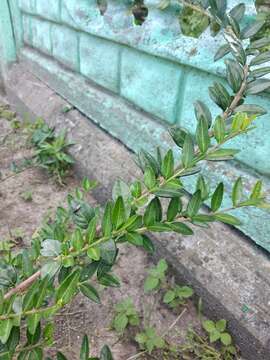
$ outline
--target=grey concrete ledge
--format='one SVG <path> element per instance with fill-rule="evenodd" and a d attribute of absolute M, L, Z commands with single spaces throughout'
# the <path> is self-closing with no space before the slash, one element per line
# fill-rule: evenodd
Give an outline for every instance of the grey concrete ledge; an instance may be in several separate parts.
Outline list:
<path fill-rule="evenodd" d="M 208 230 L 202 229 L 196 232 L 195 236 L 183 238 L 179 235 L 165 234 L 155 237 L 158 255 L 163 256 L 170 262 L 173 271 L 179 280 L 191 284 L 197 293 L 203 300 L 205 314 L 213 319 L 226 318 L 229 322 L 229 328 L 241 350 L 243 357 L 249 360 L 269 360 L 270 348 L 270 284 L 269 277 L 270 263 L 269 258 L 236 231 L 222 224 L 216 224 Z M 102 203 L 110 196 L 112 185 L 117 178 L 121 178 L 127 181 L 134 179 L 139 173 L 132 160 L 132 153 L 124 146 L 75 109 L 64 115 L 61 111 L 67 102 L 37 78 L 26 71 L 20 71 L 20 82 L 14 78 L 7 82 L 6 87 L 9 100 L 23 116 L 27 113 L 34 117 L 41 116 L 58 128 L 67 128 L 69 136 L 78 144 L 73 148 L 73 154 L 76 159 L 76 170 L 79 175 L 86 175 L 99 181 L 101 186 L 94 194 L 97 200 Z M 243 307 L 247 307 L 249 311 L 244 311 Z"/>

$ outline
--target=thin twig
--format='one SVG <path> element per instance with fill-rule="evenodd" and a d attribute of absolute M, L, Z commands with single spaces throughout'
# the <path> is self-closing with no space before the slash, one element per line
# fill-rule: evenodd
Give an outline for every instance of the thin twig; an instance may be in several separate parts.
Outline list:
<path fill-rule="evenodd" d="M 39 270 L 31 276 L 21 283 L 19 284 L 4 295 L 4 300 L 6 300 L 8 299 L 15 294 L 19 292 L 23 292 L 37 280 L 41 275 L 41 270 Z"/>

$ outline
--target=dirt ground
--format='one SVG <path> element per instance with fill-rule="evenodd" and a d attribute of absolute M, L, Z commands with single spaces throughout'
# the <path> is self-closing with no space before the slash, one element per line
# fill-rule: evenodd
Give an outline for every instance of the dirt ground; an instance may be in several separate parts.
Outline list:
<path fill-rule="evenodd" d="M 116 303 L 130 297 L 141 314 L 149 314 L 149 308 L 152 308 L 150 323 L 156 326 L 159 334 L 164 333 L 175 320 L 183 309 L 173 312 L 163 305 L 159 297 L 144 294 L 143 286 L 147 271 L 153 264 L 151 259 L 146 253 L 135 247 L 121 246 L 119 259 L 115 272 L 120 277 L 122 284 L 120 288 L 110 288 L 101 290 L 102 305 L 93 304 L 86 298 L 78 296 L 73 303 L 61 314 L 57 316 L 56 345 L 52 352 L 56 349 L 63 351 L 69 360 L 78 359 L 81 341 L 84 334 L 88 334 L 91 344 L 91 356 L 97 355 L 101 347 L 106 343 L 111 347 L 115 360 L 125 360 L 138 352 L 138 347 L 134 340 L 134 335 L 142 329 L 132 328 L 120 339 L 116 332 L 110 329 L 110 325 L 114 312 L 114 307 Z M 31 236 L 40 225 L 47 214 L 52 213 L 59 204 L 64 205 L 67 193 L 78 184 L 75 174 L 67 180 L 67 186 L 61 188 L 41 170 L 36 168 L 30 168 L 18 174 L 13 173 L 14 168 L 23 164 L 32 152 L 25 145 L 25 139 L 20 130 L 14 131 L 11 126 L 11 122 L 1 118 L 0 123 L 0 164 L 1 178 L 7 180 L 0 182 L 0 232 L 1 240 L 12 237 L 20 241 L 20 246 L 27 246 Z M 185 307 L 186 311 L 168 334 L 170 341 L 179 344 L 184 342 L 186 332 L 189 327 L 198 327 L 199 323 L 195 306 L 190 300 Z M 25 201 L 22 196 L 26 192 L 32 192 L 32 201 Z M 150 357 L 159 360 L 166 359 L 158 355 Z M 139 359 L 146 359 L 142 355 Z M 94 203 L 94 199 L 88 199 Z"/>

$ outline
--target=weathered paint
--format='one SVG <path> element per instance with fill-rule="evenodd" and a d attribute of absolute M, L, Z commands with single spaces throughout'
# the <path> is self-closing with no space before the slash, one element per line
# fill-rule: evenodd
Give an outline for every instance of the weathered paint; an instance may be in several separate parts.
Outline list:
<path fill-rule="evenodd" d="M 0 61 L 2 65 L 2 66 L 16 60 L 16 51 L 14 35 L 11 20 L 9 5 L 8 0 L 1 0 L 0 5 L 0 38 L 1 50 L 0 57 L 1 55 Z"/>
<path fill-rule="evenodd" d="M 180 5 L 174 4 L 165 11 L 158 10 L 156 6 L 160 0 L 145 0 L 150 9 L 149 16 L 142 26 L 134 26 L 131 12 L 128 10 L 132 1 L 126 0 L 109 0 L 107 11 L 103 17 L 99 12 L 95 0 L 45 0 L 19 0 L 20 13 L 13 16 L 17 47 L 23 34 L 24 43 L 35 49 L 38 53 L 29 48 L 21 51 L 23 57 L 40 65 L 32 68 L 39 77 L 41 69 L 46 69 L 48 83 L 72 103 L 109 132 L 135 151 L 142 147 L 151 149 L 158 144 L 167 146 L 164 135 L 164 126 L 177 123 L 194 131 L 195 124 L 192 104 L 197 98 L 207 102 L 214 114 L 218 113 L 218 108 L 209 101 L 207 88 L 215 80 L 221 80 L 224 75 L 223 61 L 213 62 L 213 54 L 224 39 L 219 35 L 213 39 L 207 30 L 199 39 L 188 38 L 180 34 L 177 16 Z M 269 137 L 270 127 L 268 115 L 258 119 L 258 129 L 251 134 L 238 140 L 235 145 L 243 151 L 237 156 L 237 162 L 223 166 L 217 165 L 204 168 L 205 174 L 213 181 L 223 180 L 229 189 L 236 175 L 242 174 L 248 183 L 257 178 L 257 172 L 264 173 L 269 192 L 270 167 L 269 163 L 270 145 Z M 270 244 L 267 238 L 270 228 L 269 214 L 260 210 L 248 210 L 243 212 L 242 218 L 245 224 L 241 229 L 258 243 L 270 251 Z M 270 110 L 269 95 L 253 97 L 252 101 L 263 105 Z M 252 1 L 248 1 L 248 17 L 253 15 Z M 86 80 L 90 80 L 100 86 L 92 88 Z M 70 69 L 74 72 L 70 74 L 64 68 Z M 194 185 L 190 179 L 188 186 Z M 14 4 L 17 0 L 9 0 Z M 237 0 L 229 3 L 236 4 Z"/>

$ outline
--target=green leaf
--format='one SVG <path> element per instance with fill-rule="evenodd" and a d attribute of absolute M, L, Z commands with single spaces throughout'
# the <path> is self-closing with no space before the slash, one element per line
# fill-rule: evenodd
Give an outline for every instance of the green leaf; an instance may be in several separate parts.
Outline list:
<path fill-rule="evenodd" d="M 210 111 L 207 105 L 202 102 L 203 101 L 198 100 L 194 103 L 195 115 L 198 121 L 202 118 L 204 118 L 206 121 L 209 129 L 211 126 L 212 120 L 212 116 Z"/>
<path fill-rule="evenodd" d="M 166 179 L 170 178 L 173 175 L 174 171 L 174 158 L 172 150 L 170 149 L 165 156 L 162 162 L 161 170 L 162 174 L 165 178 Z"/>
<path fill-rule="evenodd" d="M 198 121 L 197 127 L 196 130 L 196 140 L 199 148 L 202 154 L 203 152 L 203 154 L 208 150 L 210 143 L 210 138 L 208 132 L 208 123 L 206 119 L 204 117 L 200 117 L 200 118 Z"/>
<path fill-rule="evenodd" d="M 61 251 L 61 243 L 57 240 L 51 239 L 47 239 L 42 242 L 42 244 L 41 255 L 47 257 L 55 257 L 59 255 Z"/>
<path fill-rule="evenodd" d="M 210 333 L 209 337 L 210 343 L 213 343 L 220 339 L 221 333 L 216 330 L 214 330 L 214 331 Z"/>
<path fill-rule="evenodd" d="M 189 132 L 185 129 L 180 127 L 175 126 L 170 128 L 169 127 L 169 132 L 173 140 L 178 147 L 182 148 L 184 144 L 185 138 L 188 133 Z"/>
<path fill-rule="evenodd" d="M 68 276 L 65 279 L 56 290 L 56 301 L 59 302 L 59 301 L 63 304 L 67 304 L 71 299 L 73 297 L 77 290 L 77 285 L 79 280 L 80 274 L 80 270 L 75 270 Z"/>
<path fill-rule="evenodd" d="M 199 191 L 198 189 L 192 196 L 188 203 L 187 210 L 188 216 L 192 218 L 194 216 L 197 214 L 202 204 L 201 193 L 200 189 Z"/>
<path fill-rule="evenodd" d="M 39 281 L 35 281 L 28 290 L 23 299 L 23 302 L 22 307 L 23 311 L 27 311 L 33 308 L 34 304 L 34 298 L 39 288 Z"/>
<path fill-rule="evenodd" d="M 262 189 L 262 181 L 260 180 L 258 180 L 254 186 L 252 192 L 250 196 L 250 199 L 259 199 L 261 197 Z"/>
<path fill-rule="evenodd" d="M 161 221 L 162 217 L 162 209 L 160 201 L 158 198 L 155 198 L 151 200 L 151 201 L 148 205 L 145 211 L 143 218 L 144 223 L 147 227 L 156 223 L 157 222 Z"/>
<path fill-rule="evenodd" d="M 210 333 L 216 330 L 215 323 L 213 321 L 209 320 L 204 320 L 206 321 L 203 321 L 202 325 L 205 330 L 209 333 Z"/>
<path fill-rule="evenodd" d="M 94 261 L 84 266 L 81 272 L 80 281 L 82 282 L 87 280 L 91 278 L 96 272 L 99 265 L 99 263 L 98 261 Z"/>
<path fill-rule="evenodd" d="M 214 212 L 216 212 L 220 207 L 222 203 L 224 191 L 224 187 L 223 183 L 219 183 L 219 184 L 216 189 L 214 193 L 213 194 L 211 201 L 211 210 Z"/>
<path fill-rule="evenodd" d="M 67 360 L 67 359 L 61 352 L 57 352 L 57 360 Z"/>
<path fill-rule="evenodd" d="M 222 333 L 220 337 L 220 341 L 224 344 L 222 345 L 228 346 L 232 343 L 232 339 L 230 334 L 228 333 Z"/>
<path fill-rule="evenodd" d="M 140 215 L 132 215 L 124 224 L 121 228 L 121 230 L 127 229 L 125 230 L 129 231 L 133 231 L 141 227 L 142 225 L 142 216 Z"/>
<path fill-rule="evenodd" d="M 136 181 L 132 183 L 130 189 L 132 196 L 136 198 L 140 197 L 142 193 L 142 186 L 140 181 Z"/>
<path fill-rule="evenodd" d="M 144 249 L 150 253 L 154 253 L 155 249 L 155 247 L 151 239 L 145 235 L 142 235 L 143 239 L 143 245 Z"/>
<path fill-rule="evenodd" d="M 262 20 L 258 20 L 253 22 L 252 23 L 247 25 L 241 32 L 241 38 L 243 39 L 247 39 L 253 37 L 263 26 L 265 22 Z"/>
<path fill-rule="evenodd" d="M 205 181 L 205 178 L 201 175 L 199 175 L 197 179 L 196 188 L 196 190 L 200 190 L 201 192 L 201 199 L 204 200 L 208 199 L 210 190 L 209 188 L 209 184 Z"/>
<path fill-rule="evenodd" d="M 120 283 L 117 277 L 111 274 L 106 273 L 104 274 L 98 278 L 99 283 L 103 285 L 103 286 L 110 287 L 119 287 L 120 285 Z"/>
<path fill-rule="evenodd" d="M 251 50 L 265 48 L 263 47 L 269 46 L 270 42 L 270 39 L 267 35 L 266 37 L 260 38 L 257 40 L 251 42 L 250 47 Z"/>
<path fill-rule="evenodd" d="M 130 197 L 130 191 L 129 187 L 123 180 L 119 179 L 117 179 L 114 184 L 112 192 L 112 197 L 115 202 L 119 196 L 121 196 L 125 203 Z"/>
<path fill-rule="evenodd" d="M 155 223 L 155 224 L 147 226 L 148 230 L 154 232 L 167 232 L 171 230 L 169 225 L 164 223 Z"/>
<path fill-rule="evenodd" d="M 51 279 L 57 273 L 60 268 L 60 264 L 56 261 L 51 261 L 44 264 L 41 269 L 41 277 L 43 278 L 47 276 L 48 275 Z"/>
<path fill-rule="evenodd" d="M 213 86 L 210 86 L 209 89 L 209 94 L 212 100 L 224 111 L 230 106 L 231 100 L 230 94 L 229 94 L 227 90 L 221 83 L 215 82 L 214 82 Z"/>
<path fill-rule="evenodd" d="M 143 238 L 140 234 L 135 232 L 130 232 L 132 233 L 127 233 L 126 237 L 127 237 L 128 242 L 136 246 L 143 246 Z"/>
<path fill-rule="evenodd" d="M 104 345 L 101 351 L 100 356 L 100 360 L 113 360 L 113 357 L 111 352 L 108 346 L 106 345 Z"/>
<path fill-rule="evenodd" d="M 229 14 L 237 21 L 240 22 L 242 19 L 245 13 L 245 5 L 244 3 L 240 3 L 238 4 L 230 10 Z"/>
<path fill-rule="evenodd" d="M 224 139 L 226 134 L 225 126 L 225 122 L 224 120 L 221 116 L 217 116 L 216 120 L 215 121 L 213 129 L 215 139 L 219 145 Z"/>
<path fill-rule="evenodd" d="M 207 160 L 214 161 L 220 161 L 233 159 L 234 155 L 238 153 L 240 151 L 236 149 L 231 149 L 225 148 L 223 149 L 219 149 L 215 151 L 208 154 L 207 156 Z"/>
<path fill-rule="evenodd" d="M 90 222 L 86 232 L 86 239 L 88 244 L 91 244 L 94 240 L 96 236 L 97 219 L 97 217 L 94 217 Z"/>
<path fill-rule="evenodd" d="M 249 83 L 246 89 L 246 94 L 252 94 L 252 95 L 260 93 L 264 91 L 270 87 L 270 80 L 264 79 L 260 79 L 253 81 Z"/>
<path fill-rule="evenodd" d="M 172 221 L 174 220 L 178 213 L 181 207 L 181 202 L 180 198 L 175 197 L 177 198 L 172 198 L 168 206 L 167 213 L 167 221 L 171 222 Z"/>
<path fill-rule="evenodd" d="M 48 276 L 41 280 L 41 281 L 36 295 L 34 300 L 33 305 L 35 309 L 39 309 L 43 304 L 46 294 L 48 286 L 48 280 L 49 280 Z M 36 313 L 37 314 L 33 314 L 27 318 L 27 324 L 30 334 L 34 335 L 36 331 L 41 318 L 41 315 Z"/>
<path fill-rule="evenodd" d="M 184 286 L 180 287 L 177 287 L 177 295 L 178 297 L 186 299 L 191 297 L 192 296 L 194 292 L 192 288 L 188 286 Z"/>
<path fill-rule="evenodd" d="M 237 205 L 240 201 L 243 195 L 243 188 L 242 179 L 240 176 L 235 183 L 232 190 L 232 202 L 234 207 L 238 206 Z"/>
<path fill-rule="evenodd" d="M 115 262 L 117 254 L 117 250 L 115 242 L 113 239 L 111 239 L 103 243 L 99 246 L 100 248 L 100 254 L 102 261 L 109 265 L 113 265 Z"/>
<path fill-rule="evenodd" d="M 112 229 L 112 215 L 113 203 L 110 201 L 109 200 L 106 204 L 101 226 L 102 228 L 103 235 L 106 236 L 106 237 L 111 235 Z"/>
<path fill-rule="evenodd" d="M 100 299 L 99 295 L 97 291 L 93 286 L 88 283 L 84 283 L 86 282 L 79 284 L 79 289 L 82 293 L 84 295 L 94 302 L 100 304 Z"/>
<path fill-rule="evenodd" d="M 186 224 L 179 222 L 172 222 L 174 223 L 170 223 L 169 226 L 173 231 L 184 235 L 193 235 L 193 232 L 191 228 L 189 228 Z"/>
<path fill-rule="evenodd" d="M 249 115 L 256 115 L 258 116 L 266 114 L 268 112 L 265 109 L 260 106 L 251 104 L 244 104 L 235 108 L 235 112 L 244 112 L 248 114 Z"/>
<path fill-rule="evenodd" d="M 242 68 L 236 60 L 232 59 L 227 59 L 226 61 L 225 59 L 226 67 L 226 74 L 227 80 L 234 93 L 237 93 L 239 90 L 241 86 L 243 78 L 244 78 L 244 73 Z"/>
<path fill-rule="evenodd" d="M 250 62 L 250 66 L 259 65 L 269 61 L 270 57 L 270 51 L 265 52 L 261 53 L 253 58 Z"/>
<path fill-rule="evenodd" d="M 220 47 L 219 48 L 216 53 L 214 57 L 214 61 L 216 61 L 222 58 L 230 52 L 230 46 L 227 44 L 225 44 Z"/>
<path fill-rule="evenodd" d="M 112 215 L 112 221 L 115 228 L 118 229 L 126 220 L 126 215 L 124 202 L 122 197 L 120 195 L 117 199 L 113 208 Z"/>
<path fill-rule="evenodd" d="M 87 254 L 89 258 L 95 261 L 98 261 L 99 260 L 101 255 L 100 254 L 100 248 L 98 247 L 92 247 L 87 250 Z"/>
<path fill-rule="evenodd" d="M 182 161 L 184 168 L 189 168 L 192 164 L 192 162 L 194 158 L 194 149 L 193 142 L 191 136 L 192 135 L 187 134 L 185 137 L 182 154 Z"/>
<path fill-rule="evenodd" d="M 125 313 L 121 313 L 117 314 L 113 321 L 113 325 L 116 331 L 120 333 L 123 333 L 128 324 L 128 318 Z"/>
<path fill-rule="evenodd" d="M 215 214 L 215 219 L 222 222 L 227 224 L 232 225 L 238 226 L 242 224 L 241 223 L 240 220 L 233 216 L 229 214 L 221 213 L 217 213 L 219 214 Z"/>
<path fill-rule="evenodd" d="M 156 186 L 156 176 L 152 167 L 148 167 L 145 169 L 144 176 L 144 182 L 146 187 L 150 190 Z"/>
<path fill-rule="evenodd" d="M 80 351 L 80 360 L 88 360 L 89 356 L 89 341 L 87 335 L 84 335 Z"/>
<path fill-rule="evenodd" d="M 155 277 L 149 276 L 146 279 L 146 280 L 144 284 L 144 288 L 145 292 L 149 292 L 157 288 L 159 284 L 159 279 Z"/>
<path fill-rule="evenodd" d="M 84 244 L 84 242 L 81 229 L 79 228 L 75 230 L 76 231 L 72 234 L 72 238 L 71 241 L 72 245 L 76 251 L 77 251 L 81 250 Z"/>
<path fill-rule="evenodd" d="M 270 66 L 265 67 L 256 69 L 254 69 L 254 70 L 250 72 L 250 76 L 254 77 L 255 78 L 259 78 L 263 76 L 268 75 L 270 72 Z M 270 43 L 270 38 L 269 41 Z"/>
<path fill-rule="evenodd" d="M 225 319 L 220 319 L 222 320 L 218 320 L 216 323 L 216 329 L 220 332 L 224 332 L 226 330 L 227 322 Z"/>
<path fill-rule="evenodd" d="M 13 327 L 13 323 L 12 319 L 7 319 L 9 320 L 1 320 L 0 325 L 0 340 L 2 344 L 6 344 L 6 343 L 8 340 Z"/>
<path fill-rule="evenodd" d="M 164 303 L 168 304 L 174 300 L 176 296 L 174 291 L 172 290 L 168 290 L 165 294 L 163 300 Z"/>
<path fill-rule="evenodd" d="M 41 325 L 39 322 L 38 325 L 34 334 L 31 334 L 28 330 L 27 328 L 27 340 L 29 344 L 33 345 L 38 343 L 41 337 Z"/>

